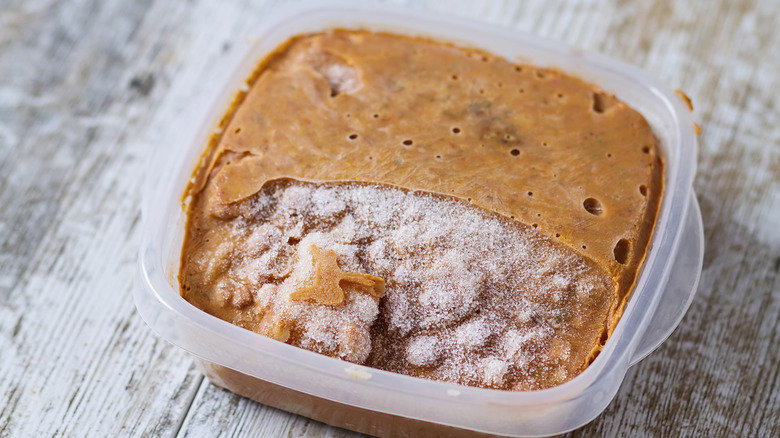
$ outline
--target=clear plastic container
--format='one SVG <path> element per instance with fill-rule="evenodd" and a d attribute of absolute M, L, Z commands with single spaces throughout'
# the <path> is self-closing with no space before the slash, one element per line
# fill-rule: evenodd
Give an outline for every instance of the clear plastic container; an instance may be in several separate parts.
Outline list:
<path fill-rule="evenodd" d="M 518 31 L 451 17 L 435 16 L 417 11 L 363 2 L 313 2 L 288 5 L 259 20 L 243 51 L 225 62 L 221 85 L 196 98 L 169 129 L 169 135 L 151 162 L 144 189 L 143 232 L 135 294 L 136 308 L 149 326 L 163 338 L 191 353 L 204 374 L 217 384 L 259 401 L 342 427 L 376 435 L 449 435 L 481 433 L 515 436 L 541 436 L 562 433 L 584 425 L 600 414 L 614 397 L 628 368 L 654 350 L 678 325 L 693 297 L 701 270 L 703 243 L 701 218 L 693 190 L 697 148 L 695 126 L 688 108 L 669 88 L 635 68 L 606 57 Z M 664 198 L 648 254 L 622 318 L 597 359 L 581 375 L 558 387 L 530 392 L 497 391 L 426 380 L 355 365 L 281 343 L 217 319 L 193 307 L 180 296 L 177 278 L 186 217 L 180 199 L 214 128 L 260 60 L 291 36 L 335 28 L 359 28 L 428 37 L 462 46 L 479 48 L 512 60 L 559 69 L 610 91 L 644 115 L 661 142 L 666 165 Z"/>

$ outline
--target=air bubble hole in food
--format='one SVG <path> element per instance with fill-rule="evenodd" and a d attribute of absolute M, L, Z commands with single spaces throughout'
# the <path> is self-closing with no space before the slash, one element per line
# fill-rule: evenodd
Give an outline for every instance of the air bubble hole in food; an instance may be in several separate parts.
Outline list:
<path fill-rule="evenodd" d="M 593 105 L 592 107 L 595 112 L 600 114 L 605 112 L 609 105 L 607 101 L 606 97 L 603 92 L 597 92 L 593 94 Z"/>
<path fill-rule="evenodd" d="M 615 260 L 619 263 L 624 265 L 627 263 L 630 250 L 630 242 L 626 239 L 620 239 L 616 244 L 614 248 L 614 254 Z"/>
<path fill-rule="evenodd" d="M 603 209 L 601 204 L 599 200 L 595 198 L 590 197 L 585 199 L 583 203 L 583 207 L 584 207 L 586 211 L 593 215 L 599 216 L 603 214 Z"/>

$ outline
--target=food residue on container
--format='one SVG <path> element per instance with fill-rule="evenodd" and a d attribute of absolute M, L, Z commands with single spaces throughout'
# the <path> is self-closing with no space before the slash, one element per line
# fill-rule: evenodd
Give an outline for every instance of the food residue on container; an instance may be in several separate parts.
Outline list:
<path fill-rule="evenodd" d="M 208 149 L 188 194 L 192 194 L 180 274 L 183 296 L 194 305 L 222 319 L 283 342 L 359 364 L 418 377 L 496 389 L 531 390 L 556 386 L 580 374 L 599 352 L 619 318 L 645 253 L 661 197 L 663 167 L 657 141 L 643 117 L 610 94 L 561 72 L 511 63 L 488 53 L 390 34 L 341 31 L 294 38 L 264 61 Z"/>

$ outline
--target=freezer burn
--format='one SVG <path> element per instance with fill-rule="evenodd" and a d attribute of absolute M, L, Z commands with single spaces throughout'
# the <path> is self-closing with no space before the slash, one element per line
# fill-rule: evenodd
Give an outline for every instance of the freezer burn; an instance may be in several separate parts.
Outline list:
<path fill-rule="evenodd" d="M 190 197 L 179 278 L 183 298 L 209 314 L 276 340 L 347 361 L 407 375 L 477 387 L 523 391 L 550 388 L 576 377 L 595 359 L 617 324 L 645 256 L 662 197 L 664 169 L 657 140 L 644 117 L 608 92 L 555 70 L 517 64 L 483 51 L 392 34 L 357 31 L 332 31 L 293 38 L 262 61 L 249 81 L 249 90 L 238 96 L 205 153 L 186 194 Z"/>

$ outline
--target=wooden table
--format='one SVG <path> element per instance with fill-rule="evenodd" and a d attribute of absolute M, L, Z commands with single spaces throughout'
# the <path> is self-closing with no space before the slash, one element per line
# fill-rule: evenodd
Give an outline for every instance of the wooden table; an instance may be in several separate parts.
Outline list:
<path fill-rule="evenodd" d="M 131 295 L 140 233 L 140 189 L 147 157 L 157 147 L 168 122 L 202 90 L 238 41 L 235 37 L 280 1 L 239 1 L 213 2 L 4 0 L 0 6 L 0 371 L 0 436 L 306 436 L 350 436 L 354 434 L 259 405 L 210 385 L 194 368 L 188 355 L 154 335 L 136 313 Z M 647 2 L 591 1 L 397 2 L 435 13 L 449 13 L 537 33 L 631 62 L 691 96 L 702 131 L 695 188 L 702 209 L 707 246 L 699 292 L 681 325 L 662 347 L 629 371 L 617 397 L 598 419 L 569 436 L 780 436 L 780 107 L 780 4 L 773 0 L 659 1 Z"/>

